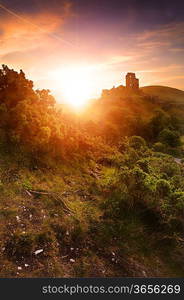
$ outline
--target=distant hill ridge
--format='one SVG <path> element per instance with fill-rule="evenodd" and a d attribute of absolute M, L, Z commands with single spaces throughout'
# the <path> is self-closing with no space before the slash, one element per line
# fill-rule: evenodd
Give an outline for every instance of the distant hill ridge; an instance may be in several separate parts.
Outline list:
<path fill-rule="evenodd" d="M 184 91 L 178 89 L 165 86 L 160 86 L 154 85 L 156 86 L 147 86 L 140 88 L 144 93 L 150 96 L 155 96 L 159 98 L 160 100 L 167 101 L 177 104 L 184 104 Z"/>

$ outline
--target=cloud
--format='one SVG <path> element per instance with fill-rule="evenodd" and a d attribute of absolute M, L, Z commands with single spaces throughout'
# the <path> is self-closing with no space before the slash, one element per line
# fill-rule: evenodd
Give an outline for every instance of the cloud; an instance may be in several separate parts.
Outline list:
<path fill-rule="evenodd" d="M 122 38 L 122 49 L 123 57 L 130 57 L 130 59 L 124 60 L 121 64 L 121 61 L 117 59 L 117 64 L 112 64 L 112 68 L 121 74 L 121 73 L 129 71 L 135 72 L 140 79 L 141 85 L 149 85 L 154 83 L 164 83 L 183 90 L 183 75 L 184 61 L 182 57 L 184 50 L 184 21 L 179 23 L 171 23 L 163 25 L 156 25 L 154 29 L 136 32 L 130 32 L 129 36 Z"/>
<path fill-rule="evenodd" d="M 122 56 L 124 55 L 118 55 L 116 56 L 112 56 L 112 57 L 109 62 L 109 64 L 117 64 L 129 61 L 133 59 L 135 57 L 126 55 Z"/>
<path fill-rule="evenodd" d="M 141 70 L 143 71 L 139 70 L 138 72 L 143 73 L 165 73 L 181 70 L 184 68 L 180 65 L 176 64 L 172 64 L 168 66 L 154 68 L 145 70 Z"/>
<path fill-rule="evenodd" d="M 145 49 L 143 50 L 151 50 L 168 48 L 173 49 L 178 49 L 177 45 L 180 45 L 184 43 L 184 22 L 180 22 L 178 23 L 171 23 L 162 25 L 153 30 L 148 30 L 143 32 L 135 37 L 138 47 L 141 47 Z"/>
<path fill-rule="evenodd" d="M 166 24 L 159 26 L 159 28 L 153 30 L 145 31 L 137 38 L 141 41 L 144 41 L 150 39 L 154 39 L 163 41 L 164 40 L 180 40 L 184 41 L 184 22 L 180 22 L 176 23 L 172 23 Z"/>
<path fill-rule="evenodd" d="M 138 46 L 145 48 L 143 49 L 151 49 L 151 50 L 153 49 L 163 47 L 161 48 L 165 47 L 169 47 L 171 45 L 171 41 L 163 41 L 157 40 L 155 41 L 150 40 L 146 41 L 140 42 L 139 41 Z"/>
<path fill-rule="evenodd" d="M 178 52 L 176 53 L 183 52 L 184 52 L 184 48 L 172 48 L 168 50 L 171 52 L 176 52 L 174 53 Z"/>
<path fill-rule="evenodd" d="M 158 83 L 170 82 L 174 81 L 175 82 L 179 80 L 183 80 L 184 79 L 184 75 L 176 75 L 174 76 L 168 76 L 164 78 L 162 78 L 156 79 L 151 82 L 156 83 L 160 82 Z"/>
<path fill-rule="evenodd" d="M 72 16 L 71 8 L 71 4 L 67 1 L 63 7 L 63 14 L 45 12 L 30 14 L 23 14 L 19 15 L 13 12 L 8 10 L 2 19 L 0 25 L 0 55 L 1 57 L 11 53 L 16 53 L 37 48 L 43 46 L 47 48 L 51 42 L 51 39 L 56 42 L 57 40 L 63 43 L 70 44 L 70 42 L 62 38 L 62 27 L 68 18 Z"/>

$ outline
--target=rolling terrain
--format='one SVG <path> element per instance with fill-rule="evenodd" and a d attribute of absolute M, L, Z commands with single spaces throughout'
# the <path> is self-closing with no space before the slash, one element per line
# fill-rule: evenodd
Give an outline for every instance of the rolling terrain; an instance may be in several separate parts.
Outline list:
<path fill-rule="evenodd" d="M 114 89 L 94 102 L 85 113 L 77 116 L 71 112 L 65 113 L 57 109 L 55 101 L 48 90 L 34 91 L 32 82 L 26 79 L 23 72 L 18 73 L 5 66 L 0 71 L 0 195 L 0 277 L 150 277 L 182 277 L 184 273 L 183 261 L 184 257 L 183 221 L 184 199 L 184 178 L 183 119 L 182 96 L 184 92 L 164 87 L 145 87 L 138 93 L 128 93 L 121 87 Z"/>
<path fill-rule="evenodd" d="M 184 91 L 177 89 L 169 87 L 163 86 L 148 86 L 140 88 L 142 89 L 140 90 L 147 95 L 154 97 L 158 97 L 162 102 L 166 101 L 169 103 L 176 105 L 184 105 Z"/>

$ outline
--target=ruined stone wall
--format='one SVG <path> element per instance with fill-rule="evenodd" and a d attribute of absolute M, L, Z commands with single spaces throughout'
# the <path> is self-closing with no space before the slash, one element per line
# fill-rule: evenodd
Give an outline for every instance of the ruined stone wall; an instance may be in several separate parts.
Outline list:
<path fill-rule="evenodd" d="M 139 79 L 136 78 L 135 73 L 127 73 L 126 78 L 126 88 L 136 90 L 140 89 L 139 88 Z"/>

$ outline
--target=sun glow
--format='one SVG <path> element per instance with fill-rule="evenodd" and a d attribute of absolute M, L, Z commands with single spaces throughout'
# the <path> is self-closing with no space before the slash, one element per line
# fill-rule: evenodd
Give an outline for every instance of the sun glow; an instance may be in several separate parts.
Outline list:
<path fill-rule="evenodd" d="M 59 70 L 54 71 L 51 75 L 53 80 L 54 80 L 55 89 L 65 103 L 70 105 L 77 109 L 80 109 L 86 105 L 92 97 L 92 91 L 93 93 L 92 84 L 92 68 L 89 66 L 82 66 L 84 67 L 76 66 L 71 66 L 73 67 L 68 67 L 62 68 Z"/>

